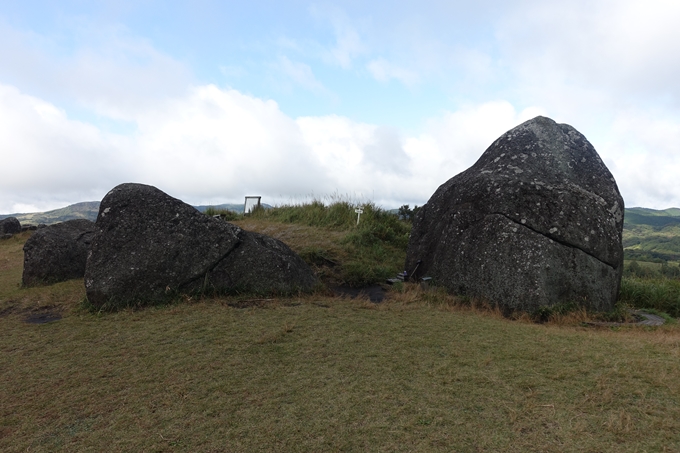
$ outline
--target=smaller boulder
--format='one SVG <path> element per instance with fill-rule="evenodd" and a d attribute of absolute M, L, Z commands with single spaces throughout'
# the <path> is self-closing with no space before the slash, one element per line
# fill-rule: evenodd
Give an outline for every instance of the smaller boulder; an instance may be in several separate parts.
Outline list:
<path fill-rule="evenodd" d="M 0 234 L 16 234 L 21 232 L 22 228 L 20 222 L 14 217 L 10 217 L 0 220 Z"/>
<path fill-rule="evenodd" d="M 48 226 L 37 230 L 26 242 L 24 246 L 24 267 L 22 281 L 23 286 L 34 286 L 54 283 L 71 279 L 84 277 L 87 256 L 95 230 L 95 223 L 84 219 L 76 219 Z"/>
<path fill-rule="evenodd" d="M 317 279 L 303 260 L 284 243 L 274 238 L 257 233 L 240 230 L 239 235 L 240 242 L 234 250 L 218 263 L 214 269 L 208 274 L 208 281 L 212 289 L 218 292 L 244 292 L 256 294 L 281 293 L 289 293 L 297 289 L 308 290 L 314 287 L 317 283 Z"/>
<path fill-rule="evenodd" d="M 165 302 L 180 294 L 252 292 L 257 294 L 278 293 L 293 293 L 312 290 L 317 283 L 317 279 L 307 264 L 281 241 L 258 234 L 245 231 L 233 224 L 205 215 L 194 208 L 152 186 L 129 183 L 116 186 L 102 200 L 96 224 L 97 232 L 92 241 L 85 272 L 85 285 L 88 301 L 97 308 L 109 307 L 117 308 L 132 304 L 144 304 Z"/>

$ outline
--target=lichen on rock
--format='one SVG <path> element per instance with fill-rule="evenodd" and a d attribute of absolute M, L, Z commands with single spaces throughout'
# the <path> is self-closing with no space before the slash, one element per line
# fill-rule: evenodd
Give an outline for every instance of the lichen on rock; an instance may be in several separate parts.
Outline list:
<path fill-rule="evenodd" d="M 586 138 L 572 127 L 544 117 L 537 117 L 522 124 L 502 135 L 487 149 L 473 166 L 444 183 L 423 207 L 415 220 L 407 253 L 406 268 L 413 269 L 419 260 L 418 275 L 432 277 L 434 281 L 455 293 L 479 297 L 509 309 L 531 310 L 564 302 L 578 302 L 590 308 L 602 310 L 611 308 L 616 301 L 623 265 L 622 231 L 624 204 L 614 178 Z"/>

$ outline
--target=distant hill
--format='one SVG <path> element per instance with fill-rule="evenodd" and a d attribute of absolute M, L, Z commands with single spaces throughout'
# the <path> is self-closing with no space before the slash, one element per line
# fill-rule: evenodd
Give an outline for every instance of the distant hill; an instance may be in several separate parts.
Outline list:
<path fill-rule="evenodd" d="M 680 225 L 680 209 L 676 208 L 672 208 L 664 210 L 655 210 L 647 208 L 630 208 L 625 210 L 625 215 L 624 222 L 629 225 L 647 225 L 655 227 L 663 227 L 671 225 Z"/>
<path fill-rule="evenodd" d="M 89 202 L 81 202 L 62 208 L 46 212 L 32 213 L 18 213 L 14 214 L 0 215 L 0 220 L 9 217 L 14 217 L 18 219 L 21 224 L 34 224 L 32 225 L 44 224 L 48 225 L 74 219 L 87 219 L 92 221 L 96 221 L 99 209 L 100 202 L 95 201 Z M 244 203 L 239 204 L 201 205 L 193 207 L 204 213 L 206 209 L 211 206 L 215 208 L 230 210 L 240 214 L 244 212 Z M 269 204 L 262 203 L 263 208 L 272 208 Z"/>
<path fill-rule="evenodd" d="M 658 262 L 667 261 L 680 261 L 680 209 L 674 208 L 663 210 L 636 207 L 625 210 L 623 237 L 624 255 L 627 260 L 652 261 Z"/>
<path fill-rule="evenodd" d="M 87 219 L 95 222 L 98 212 L 100 202 L 95 201 L 77 203 L 66 207 L 46 212 L 32 213 L 21 213 L 5 215 L 0 215 L 0 220 L 9 217 L 16 217 L 21 224 L 32 224 L 36 225 L 41 224 L 52 224 L 74 219 Z"/>

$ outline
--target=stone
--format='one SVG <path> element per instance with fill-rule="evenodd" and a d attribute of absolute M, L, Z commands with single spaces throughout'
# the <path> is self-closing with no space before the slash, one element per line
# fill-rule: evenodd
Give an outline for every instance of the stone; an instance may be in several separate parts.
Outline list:
<path fill-rule="evenodd" d="M 92 239 L 95 233 L 95 223 L 88 220 L 77 219 L 51 225 L 36 231 L 26 242 L 23 248 L 24 252 L 24 265 L 22 283 L 24 287 L 48 284 L 84 277 L 87 256 Z"/>
<path fill-rule="evenodd" d="M 215 219 L 152 186 L 128 183 L 115 187 L 102 200 L 96 223 L 97 229 L 88 258 L 85 275 L 85 284 L 88 301 L 96 307 L 118 308 L 126 305 L 157 303 L 170 300 L 180 294 L 252 292 L 260 294 L 308 291 L 315 287 L 317 280 L 310 268 L 301 258 L 280 241 L 246 231 L 221 219 Z"/>
<path fill-rule="evenodd" d="M 231 292 L 236 291 L 256 294 L 277 293 L 288 293 L 298 288 L 311 289 L 316 283 L 316 278 L 303 260 L 281 241 L 261 234 L 241 230 L 239 234 L 240 242 L 233 252 L 226 256 L 209 274 L 209 280 L 216 290 L 223 288 Z M 296 282 L 292 289 L 291 282 Z M 304 268 L 304 272 L 299 271 Z"/>
<path fill-rule="evenodd" d="M 442 184 L 416 215 L 407 252 L 406 270 L 416 269 L 414 278 L 429 276 L 435 284 L 443 286 L 453 293 L 484 299 L 508 311 L 521 310 L 530 311 L 563 303 L 577 303 L 594 310 L 607 310 L 612 308 L 617 298 L 623 267 L 622 235 L 624 204 L 614 178 L 588 140 L 573 127 L 539 116 L 505 133 L 490 146 L 473 166 Z"/>
<path fill-rule="evenodd" d="M 0 220 L 0 234 L 16 234 L 21 232 L 22 228 L 20 222 L 14 217 L 7 217 L 7 218 Z"/>

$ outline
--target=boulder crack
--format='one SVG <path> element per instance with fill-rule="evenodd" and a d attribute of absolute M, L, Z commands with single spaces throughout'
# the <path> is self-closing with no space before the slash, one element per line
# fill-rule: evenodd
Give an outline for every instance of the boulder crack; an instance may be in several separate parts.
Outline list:
<path fill-rule="evenodd" d="M 200 279 L 206 279 L 209 274 L 225 259 L 237 249 L 242 243 L 239 232 L 237 236 L 239 240 L 229 249 L 220 257 L 217 259 L 209 266 L 205 270 L 200 272 L 192 278 L 188 279 L 179 285 L 180 288 L 188 285 Z"/>
<path fill-rule="evenodd" d="M 526 228 L 559 244 L 567 247 L 579 250 L 584 253 L 588 255 L 607 266 L 613 269 L 615 268 L 611 264 L 604 261 L 595 255 L 577 246 L 564 241 L 542 232 L 534 228 L 529 225 L 518 222 L 507 215 L 503 213 L 497 212 L 493 212 L 489 214 L 499 215 L 520 226 Z"/>

